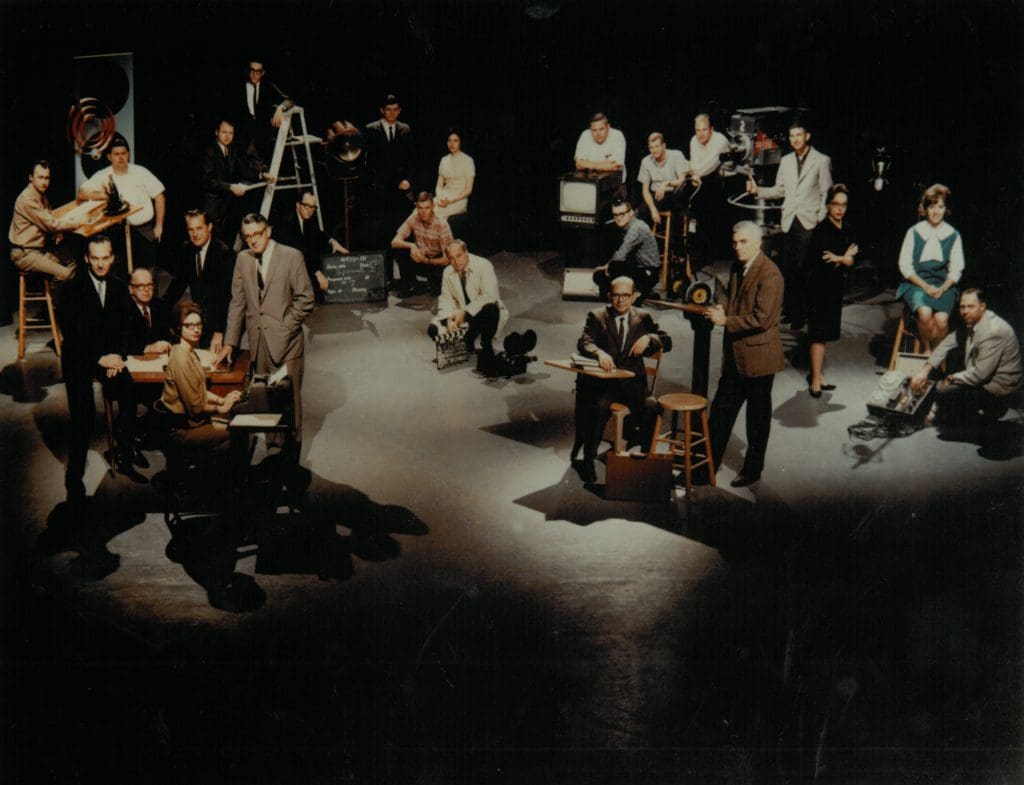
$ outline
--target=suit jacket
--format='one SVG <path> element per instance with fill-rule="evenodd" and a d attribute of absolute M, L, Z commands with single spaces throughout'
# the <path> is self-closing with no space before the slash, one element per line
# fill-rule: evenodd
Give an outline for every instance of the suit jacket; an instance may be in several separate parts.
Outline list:
<path fill-rule="evenodd" d="M 723 365 L 733 362 L 738 373 L 746 377 L 757 377 L 775 374 L 784 368 L 785 362 L 779 329 L 784 287 L 783 278 L 777 266 L 761 252 L 752 262 L 746 275 L 742 275 L 743 264 L 734 261 L 730 276 L 725 307 L 726 318 L 724 344 Z"/>
<path fill-rule="evenodd" d="M 673 346 L 671 336 L 661 330 L 648 311 L 631 307 L 627 314 L 627 329 L 624 344 L 620 347 L 616 322 L 617 315 L 609 305 L 592 311 L 588 314 L 584 329 L 576 347 L 580 353 L 593 357 L 601 350 L 611 355 L 617 368 L 634 372 L 635 378 L 627 380 L 630 386 L 637 386 L 636 395 L 647 396 L 646 384 L 647 378 L 642 356 L 629 356 L 629 351 L 635 341 L 645 335 L 650 336 L 650 343 L 644 355 L 649 356 L 659 351 L 669 352 Z M 583 377 L 582 381 L 593 377 Z"/>
<path fill-rule="evenodd" d="M 128 353 L 128 324 L 131 301 L 127 284 L 112 274 L 108 274 L 105 301 L 105 305 L 101 305 L 87 267 L 84 263 L 78 267 L 75 276 L 64 286 L 58 310 L 59 319 L 63 336 L 62 367 L 65 377 L 72 374 L 78 380 L 93 379 L 99 371 L 97 361 L 103 354 L 114 353 L 126 357 Z"/>
<path fill-rule="evenodd" d="M 304 229 L 300 229 L 298 216 L 293 210 L 286 221 L 274 227 L 274 239 L 282 244 L 299 250 L 303 255 L 307 271 L 312 281 L 314 273 L 322 269 L 321 257 L 329 252 L 329 235 L 320 229 L 315 217 L 305 223 Z"/>
<path fill-rule="evenodd" d="M 314 294 L 301 252 L 293 248 L 271 241 L 269 266 L 262 299 L 258 287 L 258 262 L 250 250 L 242 251 L 237 258 L 232 283 L 232 297 L 228 313 L 225 343 L 237 347 L 240 340 L 242 323 L 244 318 L 250 349 L 255 355 L 261 340 L 265 340 L 271 363 L 277 368 L 289 360 L 302 357 L 304 350 L 302 323 L 314 309 Z"/>
<path fill-rule="evenodd" d="M 232 279 L 235 267 L 235 253 L 222 241 L 216 238 L 211 239 L 201 274 L 197 278 L 195 262 L 195 246 L 189 241 L 185 242 L 179 251 L 174 278 L 165 295 L 166 303 L 174 305 L 188 288 L 192 300 L 203 308 L 204 336 L 210 335 L 214 332 L 225 332 L 228 308 L 232 294 Z"/>
<path fill-rule="evenodd" d="M 1019 342 L 1011 326 L 993 312 L 988 310 L 976 325 L 970 354 L 964 358 L 964 370 L 950 375 L 950 381 L 956 385 L 983 388 L 992 395 L 1006 396 L 1020 389 L 1022 381 L 1022 368 Z M 952 349 L 960 347 L 966 349 L 969 334 L 966 325 L 961 325 L 957 330 L 949 333 L 934 350 L 927 363 L 934 368 L 938 368 Z"/>
<path fill-rule="evenodd" d="M 295 103 L 273 82 L 265 78 L 260 81 L 258 101 L 254 113 L 250 113 L 247 96 L 246 79 L 236 85 L 229 94 L 233 94 L 235 105 L 233 109 L 236 120 L 236 132 L 235 145 L 239 145 L 242 150 L 246 149 L 251 142 L 255 142 L 258 153 L 268 161 L 277 135 L 277 129 L 271 125 L 271 119 L 279 105 L 286 109 Z"/>
<path fill-rule="evenodd" d="M 137 355 L 143 353 L 146 345 L 161 340 L 174 342 L 171 332 L 171 312 L 170 305 L 164 300 L 154 298 L 149 304 L 151 324 L 147 324 L 145 318 L 137 305 L 133 301 L 129 304 L 127 319 L 127 353 Z"/>
<path fill-rule="evenodd" d="M 216 222 L 221 229 L 226 229 L 230 232 L 237 232 L 238 227 L 224 226 L 225 218 L 233 212 L 240 212 L 242 200 L 230 193 L 230 186 L 235 183 L 258 180 L 263 161 L 252 144 L 242 145 L 234 143 L 228 147 L 228 154 L 224 156 L 218 143 L 214 141 L 207 145 L 203 152 L 201 162 L 201 178 L 203 193 L 203 208 L 210 220 Z M 232 207 L 239 208 L 232 211 Z"/>
<path fill-rule="evenodd" d="M 833 185 L 830 157 L 810 147 L 799 175 L 795 152 L 786 155 L 781 160 L 773 188 L 759 188 L 759 196 L 768 199 L 783 198 L 782 215 L 782 229 L 788 233 L 795 217 L 808 230 L 813 229 L 826 215 L 825 203 L 829 188 Z"/>
<path fill-rule="evenodd" d="M 414 178 L 413 165 L 413 141 L 410 128 L 406 123 L 396 122 L 395 137 L 393 143 L 387 140 L 383 119 L 379 119 L 367 125 L 365 130 L 367 153 L 367 163 L 372 173 L 372 184 L 375 191 L 392 192 L 398 193 L 398 185 L 404 179 L 412 182 Z"/>

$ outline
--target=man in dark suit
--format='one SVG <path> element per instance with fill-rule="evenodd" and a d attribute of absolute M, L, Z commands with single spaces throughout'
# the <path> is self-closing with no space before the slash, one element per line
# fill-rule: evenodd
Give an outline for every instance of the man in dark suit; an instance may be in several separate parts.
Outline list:
<path fill-rule="evenodd" d="M 719 304 L 710 308 L 706 316 L 713 324 L 725 327 L 722 373 L 711 408 L 709 422 L 712 454 L 716 471 L 719 466 L 741 406 L 746 402 L 746 431 L 748 446 L 742 470 L 730 484 L 734 487 L 747 486 L 759 480 L 763 469 L 772 415 L 771 393 L 775 374 L 784 368 L 784 357 L 779 330 L 784 285 L 781 272 L 762 251 L 762 229 L 754 222 L 744 221 L 734 225 L 733 246 L 737 261 L 732 265 L 725 307 Z"/>
<path fill-rule="evenodd" d="M 597 359 L 601 370 L 608 371 L 619 369 L 633 372 L 634 376 L 627 379 L 601 379 L 581 374 L 577 378 L 576 438 L 584 443 L 584 457 L 579 476 L 586 482 L 595 482 L 596 476 L 594 464 L 597 448 L 609 416 L 611 403 L 618 402 L 627 405 L 633 414 L 641 417 L 641 444 L 649 443 L 653 421 L 653 402 L 648 402 L 647 378 L 643 358 L 659 351 L 668 352 L 672 346 L 671 337 L 661 330 L 647 311 L 632 307 L 638 297 L 633 280 L 627 277 L 619 277 L 612 281 L 609 296 L 610 306 L 590 311 L 577 347 L 581 354 Z"/>
<path fill-rule="evenodd" d="M 398 120 L 401 110 L 401 106 L 396 96 L 388 94 L 383 100 L 379 108 L 381 118 L 367 125 L 365 129 L 367 160 L 371 175 L 371 207 L 380 226 L 377 239 L 384 250 L 386 277 L 389 283 L 393 280 L 392 250 L 389 244 L 390 234 L 411 212 L 414 149 L 410 126 Z"/>
<path fill-rule="evenodd" d="M 136 402 L 134 389 L 125 361 L 127 354 L 127 327 L 131 302 L 127 286 L 123 281 L 110 274 L 115 260 L 111 242 L 105 235 L 96 235 L 88 241 L 86 252 L 87 267 L 80 267 L 75 276 L 65 287 L 60 306 L 60 321 L 64 338 L 61 365 L 67 395 L 70 419 L 68 457 L 65 479 L 68 502 L 81 505 L 85 498 L 84 473 L 95 413 L 93 381 L 100 380 L 107 398 L 118 403 L 118 413 L 116 425 L 118 456 L 112 456 L 126 473 L 134 474 L 132 467 L 137 455 L 134 439 L 135 410 Z"/>
<path fill-rule="evenodd" d="M 240 93 L 235 93 L 235 108 L 232 113 L 238 119 L 237 140 L 243 150 L 253 143 L 262 161 L 270 161 L 278 129 L 283 121 L 283 113 L 295 104 L 278 86 L 267 77 L 267 72 L 263 62 L 258 60 L 248 62 L 247 77 L 242 86 Z"/>
<path fill-rule="evenodd" d="M 134 355 L 153 353 L 164 354 L 170 352 L 171 324 L 170 307 L 165 301 L 154 297 L 154 281 L 151 271 L 145 268 L 137 268 L 132 274 L 129 283 L 129 290 L 132 306 L 128 309 L 127 352 Z"/>
<path fill-rule="evenodd" d="M 247 191 L 243 184 L 259 180 L 264 176 L 265 168 L 254 146 L 236 143 L 236 131 L 233 122 L 225 118 L 220 120 L 216 128 L 214 138 L 203 151 L 201 163 L 201 179 L 203 191 L 203 209 L 209 221 L 213 223 L 215 234 L 233 246 L 242 215 L 246 212 L 245 206 L 258 191 Z"/>
<path fill-rule="evenodd" d="M 213 236 L 213 225 L 203 210 L 192 209 L 185 214 L 185 221 L 189 239 L 184 244 L 180 252 L 175 276 L 165 296 L 167 303 L 173 306 L 188 289 L 192 301 L 202 308 L 204 325 L 201 346 L 218 354 L 223 347 L 228 308 L 231 298 L 231 283 L 235 266 L 235 253 L 222 241 Z"/>
<path fill-rule="evenodd" d="M 275 239 L 280 243 L 300 250 L 305 260 L 305 264 L 318 301 L 322 302 L 329 283 L 322 269 L 322 255 L 329 253 L 345 254 L 350 253 L 340 242 L 320 229 L 316 216 L 318 205 L 317 197 L 310 191 L 302 190 L 297 193 L 294 213 L 285 221 L 284 225 L 275 229 Z"/>

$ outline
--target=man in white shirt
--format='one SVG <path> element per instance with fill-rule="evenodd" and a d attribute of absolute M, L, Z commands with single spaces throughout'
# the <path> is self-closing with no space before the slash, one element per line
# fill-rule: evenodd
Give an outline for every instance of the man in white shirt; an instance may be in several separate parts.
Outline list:
<path fill-rule="evenodd" d="M 455 238 L 445 249 L 449 264 L 445 269 L 442 278 L 437 314 L 428 327 L 428 336 L 435 340 L 449 333 L 466 328 L 466 346 L 472 350 L 478 335 L 481 341 L 479 367 L 485 369 L 493 360 L 495 355 L 493 344 L 510 315 L 500 299 L 498 283 L 492 264 L 485 258 L 469 253 L 467 243 Z"/>
<path fill-rule="evenodd" d="M 640 212 L 637 217 L 644 218 L 649 217 L 653 229 L 661 223 L 660 211 L 680 209 L 679 198 L 683 193 L 682 187 L 686 180 L 690 164 L 680 150 L 667 148 L 663 134 L 657 131 L 650 134 L 648 138 L 648 146 L 649 154 L 642 160 L 637 180 L 641 183 L 642 197 L 646 207 L 646 213 Z"/>
<path fill-rule="evenodd" d="M 622 183 L 626 182 L 625 160 L 626 156 L 626 141 L 622 132 L 610 126 L 608 118 L 602 113 L 597 113 L 591 119 L 589 129 L 583 131 L 578 139 L 574 156 L 576 170 L 591 170 L 599 172 L 610 172 L 619 171 L 622 175 Z"/>
<path fill-rule="evenodd" d="M 111 165 L 98 171 L 81 185 L 77 195 L 78 202 L 90 200 L 106 200 L 109 183 L 113 181 L 122 200 L 133 207 L 142 207 L 139 211 L 128 217 L 127 222 L 131 227 L 133 266 L 152 267 L 156 259 L 156 247 L 163 237 L 166 204 L 164 185 L 146 168 L 132 163 L 128 141 L 118 133 L 111 142 L 106 153 Z M 112 233 L 115 243 L 115 257 L 122 259 L 121 249 L 124 244 L 116 241 L 123 233 L 117 231 Z"/>
<path fill-rule="evenodd" d="M 708 114 L 700 113 L 694 119 L 694 134 L 690 141 L 690 174 L 694 182 L 701 186 L 692 199 L 690 216 L 696 219 L 696 236 L 699 241 L 694 247 L 703 246 L 708 259 L 730 258 L 731 252 L 730 242 L 731 236 L 727 223 L 724 184 L 719 172 L 721 156 L 731 151 L 728 139 L 721 133 L 715 130 Z"/>

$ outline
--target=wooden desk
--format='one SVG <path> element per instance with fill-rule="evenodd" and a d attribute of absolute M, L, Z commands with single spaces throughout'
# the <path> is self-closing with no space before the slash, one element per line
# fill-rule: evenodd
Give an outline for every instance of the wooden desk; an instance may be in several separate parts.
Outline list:
<path fill-rule="evenodd" d="M 623 379 L 631 378 L 635 376 L 633 372 L 622 369 L 614 369 L 610 371 L 605 371 L 598 369 L 584 368 L 573 365 L 570 360 L 544 360 L 545 365 L 582 375 L 606 380 Z"/>
<path fill-rule="evenodd" d="M 241 388 L 245 382 L 251 362 L 249 351 L 240 351 L 231 366 L 220 366 L 206 372 L 210 390 L 220 396 Z M 129 372 L 134 384 L 144 386 L 163 385 L 166 378 L 164 370 L 141 369 L 133 370 L 131 366 L 141 361 L 155 361 L 168 356 L 152 353 L 138 356 L 129 356 L 128 361 Z M 104 406 L 110 458 L 109 464 L 111 476 L 116 477 L 116 460 L 113 427 L 112 405 L 104 393 Z"/>
<path fill-rule="evenodd" d="M 126 219 L 142 210 L 142 206 L 129 206 L 128 210 L 116 216 L 109 216 L 102 213 L 106 205 L 99 203 L 89 213 L 89 222 L 76 229 L 73 233 L 86 238 L 91 237 L 119 224 L 124 223 L 127 259 L 126 259 L 128 275 L 133 273 L 133 264 L 130 225 Z M 53 211 L 54 217 L 61 218 L 80 204 L 76 201 L 71 201 L 59 207 Z"/>

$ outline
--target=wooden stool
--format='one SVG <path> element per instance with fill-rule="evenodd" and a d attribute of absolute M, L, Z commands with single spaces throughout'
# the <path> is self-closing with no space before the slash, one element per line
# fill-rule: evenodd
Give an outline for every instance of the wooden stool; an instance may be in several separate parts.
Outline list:
<path fill-rule="evenodd" d="M 921 343 L 915 331 L 912 333 L 908 327 L 908 322 L 911 318 L 905 309 L 899 320 L 891 354 L 888 370 L 895 370 L 900 352 L 903 351 L 903 342 L 909 338 L 913 338 L 913 346 L 912 350 L 915 355 L 921 353 Z"/>
<path fill-rule="evenodd" d="M 51 292 L 51 282 L 48 276 L 41 275 L 43 286 L 42 290 L 28 288 L 27 278 L 33 273 L 21 272 L 19 276 L 18 353 L 19 360 L 24 357 L 26 350 L 26 331 L 30 329 L 50 329 L 52 333 L 56 355 L 61 356 L 61 336 L 54 308 Z M 26 303 L 46 301 L 49 320 L 29 320 L 26 311 Z"/>
<path fill-rule="evenodd" d="M 661 396 L 658 400 L 660 408 L 655 424 L 649 454 L 655 455 L 659 443 L 668 445 L 670 453 L 676 458 L 682 458 L 682 464 L 674 462 L 674 467 L 683 469 L 685 480 L 685 489 L 688 499 L 691 493 L 693 469 L 707 465 L 711 485 L 716 486 L 716 478 L 711 449 L 707 411 L 708 401 L 703 396 L 687 393 L 673 393 Z M 692 428 L 691 415 L 699 411 L 701 436 L 694 438 Z M 662 435 L 661 430 L 664 412 L 672 412 L 671 429 Z M 683 413 L 683 438 L 679 439 L 678 416 Z M 695 452 L 695 448 L 702 445 L 703 450 Z"/>
<path fill-rule="evenodd" d="M 667 292 L 669 264 L 671 257 L 671 235 L 672 213 L 669 211 L 659 211 L 659 215 L 662 219 L 661 228 L 655 227 L 654 236 L 657 240 L 662 240 L 662 261 L 660 282 L 663 290 Z"/>

